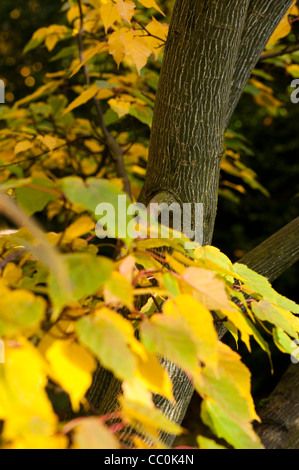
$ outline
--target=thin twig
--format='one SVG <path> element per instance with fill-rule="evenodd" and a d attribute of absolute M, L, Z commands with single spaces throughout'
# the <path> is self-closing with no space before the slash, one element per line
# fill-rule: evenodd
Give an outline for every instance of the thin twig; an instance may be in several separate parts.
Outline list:
<path fill-rule="evenodd" d="M 124 164 L 124 158 L 123 152 L 120 146 L 113 137 L 108 130 L 105 124 L 102 109 L 99 100 L 94 96 L 93 101 L 98 118 L 99 124 L 104 136 L 106 145 L 107 145 L 110 154 L 115 164 L 117 176 L 123 179 L 124 190 L 132 200 L 130 182 L 127 175 Z M 82 64 L 84 61 L 84 43 L 83 45 L 84 20 L 81 0 L 77 0 L 79 9 L 80 21 L 80 29 L 78 35 L 79 57 Z M 85 78 L 86 83 L 89 87 L 90 83 L 90 76 L 88 70 L 86 62 L 83 67 Z"/>
<path fill-rule="evenodd" d="M 26 249 L 22 249 L 17 251 L 13 253 L 12 253 L 2 260 L 0 262 L 0 269 L 2 269 L 10 262 L 21 256 L 26 253 L 27 250 Z"/>
<path fill-rule="evenodd" d="M 279 51 L 271 52 L 267 53 L 263 53 L 260 57 L 259 61 L 263 61 L 269 59 L 277 57 L 290 53 L 295 52 L 299 50 L 299 44 L 297 43 L 295 44 L 287 47 Z"/>
<path fill-rule="evenodd" d="M 71 145 L 72 145 L 78 141 L 81 140 L 89 138 L 89 139 L 94 138 L 94 136 L 84 135 L 82 135 L 70 141 L 66 141 L 66 142 L 52 149 L 50 149 L 46 150 L 39 154 L 34 156 L 24 158 L 24 159 L 5 164 L 1 165 L 0 166 L 0 170 L 6 167 L 13 166 L 11 165 L 16 165 L 27 162 L 27 161 L 39 159 L 45 155 L 49 154 L 66 146 Z"/>

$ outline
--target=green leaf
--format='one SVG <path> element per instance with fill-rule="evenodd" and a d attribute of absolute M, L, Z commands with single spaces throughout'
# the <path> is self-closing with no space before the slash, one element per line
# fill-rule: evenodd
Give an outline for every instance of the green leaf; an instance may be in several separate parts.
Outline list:
<path fill-rule="evenodd" d="M 163 281 L 166 288 L 170 294 L 174 297 L 175 297 L 181 293 L 177 279 L 170 273 L 167 273 L 163 275 Z"/>
<path fill-rule="evenodd" d="M 38 325 L 45 313 L 46 308 L 46 304 L 43 298 L 36 296 L 30 292 L 22 289 L 20 289 L 13 291 L 9 290 L 5 285 L 0 284 L 0 336 L 2 335 L 9 336 L 17 334 L 21 331 L 25 332 Z"/>
<path fill-rule="evenodd" d="M 63 256 L 63 260 L 71 283 L 71 292 L 68 296 L 57 280 L 56 276 L 51 273 L 49 280 L 49 286 L 50 296 L 53 302 L 54 307 L 58 309 L 72 301 L 77 301 L 85 297 L 93 294 L 107 281 L 111 274 L 113 268 L 113 264 L 110 260 L 106 258 L 85 253 L 79 254 L 68 254 Z"/>
<path fill-rule="evenodd" d="M 110 226 L 115 227 L 115 233 L 110 235 L 114 238 L 117 235 L 129 244 L 133 240 L 126 234 L 126 220 L 121 218 L 126 215 L 120 210 L 118 210 L 119 204 L 119 197 L 124 198 L 126 210 L 131 202 L 126 195 L 126 194 L 119 190 L 116 186 L 104 179 L 92 178 L 87 179 L 85 183 L 80 177 L 68 177 L 61 180 L 61 187 L 64 192 L 70 201 L 76 204 L 79 204 L 90 211 L 96 219 L 95 215 L 98 204 L 103 203 L 109 204 L 114 207 L 114 212 L 107 211 L 107 220 L 108 228 Z"/>
<path fill-rule="evenodd" d="M 41 39 L 35 38 L 37 39 L 32 39 L 28 42 L 23 51 L 24 53 L 25 54 L 34 49 L 38 47 L 43 41 L 43 39 L 39 38 Z"/>
<path fill-rule="evenodd" d="M 241 276 L 247 287 L 258 293 L 262 295 L 264 299 L 294 313 L 299 313 L 299 307 L 296 303 L 289 299 L 277 293 L 272 287 L 268 280 L 264 277 L 250 269 L 246 266 L 235 262 L 234 267 L 235 272 Z"/>
<path fill-rule="evenodd" d="M 15 189 L 16 197 L 18 203 L 23 210 L 29 215 L 42 211 L 46 207 L 48 203 L 57 199 L 59 194 L 58 193 L 53 182 L 47 178 L 33 178 L 29 184 L 29 185 L 21 187 Z"/>
<path fill-rule="evenodd" d="M 77 331 L 80 342 L 92 351 L 104 367 L 110 370 L 121 380 L 129 380 L 133 379 L 134 373 L 136 366 L 136 359 L 129 347 L 126 335 L 111 321 L 106 318 L 100 317 L 96 318 L 84 317 L 77 322 Z"/>
<path fill-rule="evenodd" d="M 152 109 L 146 106 L 143 110 L 139 107 L 130 106 L 129 110 L 129 114 L 134 117 L 141 122 L 148 125 L 150 128 L 152 123 L 153 113 Z"/>
<path fill-rule="evenodd" d="M 269 322 L 278 327 L 279 327 L 291 336 L 297 339 L 298 335 L 292 326 L 288 317 L 291 314 L 282 310 L 266 301 L 261 301 L 259 302 L 252 302 L 252 311 L 260 320 Z"/>
<path fill-rule="evenodd" d="M 199 384 L 195 379 L 195 388 L 202 396 L 206 396 L 213 401 L 233 420 L 242 423 L 250 422 L 252 418 L 247 400 L 240 392 L 236 385 L 232 381 L 232 380 L 222 373 L 214 372 L 207 368 L 204 368 Z"/>
<path fill-rule="evenodd" d="M 203 402 L 201 412 L 201 417 L 204 423 L 209 426 L 215 435 L 220 438 L 224 438 L 231 445 L 238 449 L 262 449 L 263 447 L 258 437 L 254 432 L 250 423 L 244 424 L 242 425 L 234 420 L 218 405 L 211 399 L 205 399 Z"/>
<path fill-rule="evenodd" d="M 282 351 L 284 353 L 293 354 L 294 352 L 294 340 L 291 339 L 281 328 L 277 327 L 273 329 L 273 338 L 274 342 L 278 349 Z"/>
<path fill-rule="evenodd" d="M 266 352 L 269 358 L 270 363 L 272 372 L 273 372 L 273 366 L 272 362 L 271 353 L 269 345 L 258 330 L 253 323 L 248 317 L 244 317 L 249 325 L 252 332 L 254 338 L 259 345 L 262 349 L 262 350 Z"/>
<path fill-rule="evenodd" d="M 168 358 L 183 368 L 194 372 L 198 366 L 197 355 L 197 348 L 195 343 L 191 338 L 182 320 L 158 314 L 152 316 L 150 320 L 145 320 L 141 326 L 141 339 L 148 352 L 153 353 L 157 353 Z"/>
<path fill-rule="evenodd" d="M 225 447 L 217 443 L 213 440 L 205 437 L 203 436 L 197 436 L 197 442 L 201 450 L 202 449 L 214 449 L 212 450 L 221 449 L 226 449 Z"/>

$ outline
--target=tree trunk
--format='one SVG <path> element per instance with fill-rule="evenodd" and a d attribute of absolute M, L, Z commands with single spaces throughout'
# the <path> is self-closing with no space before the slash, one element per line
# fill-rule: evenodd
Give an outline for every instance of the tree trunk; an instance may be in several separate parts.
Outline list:
<path fill-rule="evenodd" d="M 223 148 L 224 131 L 232 80 L 249 2 L 249 0 L 240 1 L 237 5 L 234 0 L 207 1 L 203 0 L 176 0 L 167 41 L 155 104 L 150 144 L 148 165 L 145 184 L 142 193 L 141 202 L 148 204 L 153 197 L 161 192 L 168 192 L 180 203 L 203 203 L 204 219 L 204 244 L 211 244 L 217 205 L 220 164 Z"/>

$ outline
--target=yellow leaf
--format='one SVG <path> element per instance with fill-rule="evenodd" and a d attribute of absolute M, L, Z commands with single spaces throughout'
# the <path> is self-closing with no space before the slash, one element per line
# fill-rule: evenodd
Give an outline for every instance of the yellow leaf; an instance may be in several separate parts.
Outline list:
<path fill-rule="evenodd" d="M 4 269 L 2 277 L 9 284 L 15 284 L 19 282 L 22 278 L 23 274 L 22 268 L 18 266 L 11 262 L 6 265 Z"/>
<path fill-rule="evenodd" d="M 138 403 L 145 406 L 149 408 L 154 408 L 154 404 L 152 400 L 152 395 L 150 390 L 145 386 L 143 382 L 142 382 L 136 378 L 124 381 L 122 384 L 123 393 L 126 400 Z"/>
<path fill-rule="evenodd" d="M 146 42 L 146 38 L 142 38 L 138 36 L 134 36 L 134 34 L 130 31 L 124 36 L 124 40 L 126 59 L 131 60 L 136 67 L 139 74 L 141 69 L 146 65 L 148 58 L 151 54 L 151 50 Z"/>
<path fill-rule="evenodd" d="M 266 46 L 267 47 L 273 45 L 282 38 L 283 38 L 289 34 L 291 30 L 291 25 L 289 22 L 289 16 L 290 14 L 294 15 L 298 15 L 299 14 L 298 9 L 296 6 L 297 0 L 295 0 L 281 21 L 273 33 L 268 42 Z"/>
<path fill-rule="evenodd" d="M 161 395 L 165 397 L 171 401 L 173 400 L 172 387 L 172 383 L 166 370 L 162 366 L 155 354 L 147 354 L 147 357 L 142 359 L 143 358 L 138 357 L 137 364 L 137 368 L 135 372 L 134 378 L 141 382 L 145 386 L 147 390 L 150 390 L 154 393 Z"/>
<path fill-rule="evenodd" d="M 115 32 L 110 35 L 108 40 L 109 46 L 109 53 L 113 55 L 114 59 L 119 66 L 120 62 L 125 59 L 135 65 L 139 74 L 141 69 L 145 66 L 148 58 L 152 52 L 146 41 L 147 37 L 135 36 L 132 31 L 127 28 L 122 28 Z"/>
<path fill-rule="evenodd" d="M 51 52 L 53 50 L 59 39 L 59 37 L 57 35 L 53 34 L 49 35 L 45 38 L 45 44 L 49 52 Z"/>
<path fill-rule="evenodd" d="M 31 449 L 36 450 L 38 449 L 43 450 L 50 449 L 54 450 L 59 449 L 67 449 L 69 441 L 67 437 L 63 435 L 47 436 L 41 436 L 34 434 L 28 434 L 22 438 L 18 439 L 11 444 L 8 448 L 11 449 Z"/>
<path fill-rule="evenodd" d="M 254 98 L 255 102 L 260 106 L 264 106 L 268 108 L 275 108 L 282 105 L 283 103 L 275 98 L 273 95 L 261 90 L 259 94 L 260 95 L 254 96 Z"/>
<path fill-rule="evenodd" d="M 193 296 L 203 304 L 207 309 L 212 310 L 222 309 L 231 310 L 235 308 L 230 302 L 227 295 L 224 282 L 217 278 L 214 272 L 204 269 L 191 267 L 186 269 L 182 277 L 189 285 L 193 287 Z"/>
<path fill-rule="evenodd" d="M 217 366 L 218 359 L 217 348 L 218 339 L 214 324 L 213 318 L 210 312 L 202 305 L 189 295 L 180 294 L 176 296 L 174 300 L 168 300 L 163 307 L 164 314 L 175 317 L 183 317 L 190 328 L 191 335 L 195 336 L 198 350 L 198 355 L 201 361 L 213 368 Z"/>
<path fill-rule="evenodd" d="M 228 346 L 223 343 L 219 341 L 218 343 L 219 365 L 219 370 L 227 376 L 234 384 L 238 389 L 240 393 L 246 400 L 248 405 L 252 420 L 260 421 L 260 419 L 256 413 L 254 404 L 251 393 L 251 376 L 250 372 L 244 364 L 242 363 L 241 358 L 237 353 L 231 350 Z"/>
<path fill-rule="evenodd" d="M 110 278 L 105 285 L 104 290 L 104 296 L 106 304 L 112 304 L 117 305 L 121 303 L 125 305 L 129 308 L 133 308 L 133 290 L 132 286 L 127 279 L 127 278 L 118 272 L 113 272 Z"/>
<path fill-rule="evenodd" d="M 105 425 L 101 423 L 100 419 L 95 417 L 88 417 L 90 418 L 81 419 L 78 425 L 74 429 L 74 443 L 73 448 L 82 449 L 119 449 L 119 444 L 117 438 L 112 434 Z"/>
<path fill-rule="evenodd" d="M 28 333 L 37 328 L 44 315 L 46 309 L 46 305 L 45 301 L 42 297 L 36 296 L 31 292 L 23 289 L 18 289 L 12 290 L 7 287 L 2 279 L 0 279 L 0 331 L 8 337 L 14 337 L 14 335 L 21 332 Z M 19 275 L 18 274 L 15 270 L 15 275 Z"/>
<path fill-rule="evenodd" d="M 64 340 L 66 341 L 56 340 L 49 348 L 46 352 L 46 357 L 51 365 L 52 377 L 55 380 L 69 393 L 72 404 L 75 411 L 79 410 L 80 401 L 81 401 L 92 382 L 92 374 L 96 367 L 96 362 L 92 355 L 85 350 L 82 346 L 71 340 Z"/>
<path fill-rule="evenodd" d="M 159 23 L 155 18 L 152 18 L 152 20 L 146 27 L 147 30 L 152 36 L 147 37 L 147 43 L 155 57 L 155 59 L 157 59 L 161 50 L 161 46 L 163 46 L 165 41 L 166 41 L 168 32 L 168 25 Z M 157 39 L 161 37 L 161 40 Z"/>
<path fill-rule="evenodd" d="M 147 355 L 143 345 L 136 339 L 135 335 L 134 328 L 131 322 L 122 317 L 122 316 L 107 308 L 103 308 L 96 311 L 96 318 L 105 320 L 114 325 L 119 330 L 124 334 L 129 345 L 133 352 L 142 359 L 146 361 Z"/>
<path fill-rule="evenodd" d="M 97 54 L 98 54 L 107 50 L 108 48 L 107 44 L 105 43 L 99 43 L 98 45 L 89 49 L 85 51 L 84 56 L 85 57 L 83 62 L 79 62 L 75 67 L 72 72 L 70 76 L 70 78 L 74 76 L 82 67 L 83 66 Z"/>
<path fill-rule="evenodd" d="M 135 3 L 130 0 L 118 0 L 115 5 L 116 9 L 123 20 L 129 23 L 131 23 L 132 15 L 133 17 L 135 7 L 136 7 Z"/>
<path fill-rule="evenodd" d="M 119 269 L 120 274 L 121 274 L 126 277 L 129 283 L 131 284 L 133 280 L 135 269 L 135 258 L 131 255 L 130 255 L 126 257 L 122 262 Z"/>
<path fill-rule="evenodd" d="M 121 29 L 114 32 L 110 35 L 109 34 L 108 42 L 109 48 L 109 52 L 113 57 L 119 68 L 120 62 L 124 59 L 125 55 L 124 38 L 126 34 L 129 30 L 128 28 L 121 28 Z"/>
<path fill-rule="evenodd" d="M 34 143 L 33 141 L 23 140 L 25 141 L 19 142 L 17 143 L 14 149 L 14 151 L 16 155 L 22 152 L 24 152 L 28 150 L 33 147 Z"/>
<path fill-rule="evenodd" d="M 250 326 L 240 312 L 236 310 L 223 310 L 225 309 L 221 310 L 221 311 L 224 317 L 226 317 L 229 321 L 233 323 L 236 328 L 240 331 L 242 340 L 246 345 L 249 351 L 251 351 L 250 342 L 250 336 L 252 333 Z"/>
<path fill-rule="evenodd" d="M 74 109 L 84 104 L 94 97 L 98 92 L 98 88 L 96 84 L 95 84 L 91 86 L 91 87 L 84 91 L 64 110 L 63 115 L 67 114 L 68 113 Z"/>
<path fill-rule="evenodd" d="M 286 67 L 287 72 L 295 78 L 299 78 L 299 65 L 297 64 L 292 64 Z"/>
<path fill-rule="evenodd" d="M 44 145 L 49 148 L 48 149 L 52 151 L 53 150 L 58 146 L 58 139 L 49 135 L 44 136 L 40 135 L 36 138 L 41 141 L 43 145 Z M 59 143 L 61 144 L 65 141 L 63 141 L 59 139 Z"/>
<path fill-rule="evenodd" d="M 155 0 L 138 0 L 141 4 L 147 8 L 154 8 L 158 11 L 164 16 L 166 16 L 165 15 L 161 9 L 160 9 Z"/>
<path fill-rule="evenodd" d="M 108 103 L 113 111 L 117 112 L 116 113 L 120 118 L 129 113 L 130 107 L 131 106 L 130 102 L 121 100 L 120 98 L 116 98 L 116 99 L 113 98 L 109 100 Z"/>
<path fill-rule="evenodd" d="M 17 343 L 5 343 L 5 363 L 1 364 L 0 385 L 0 419 L 5 421 L 3 436 L 4 439 L 25 438 L 29 435 L 35 435 L 43 437 L 49 436 L 53 436 L 56 431 L 57 418 L 53 411 L 45 389 L 48 381 L 47 376 L 48 370 L 45 362 L 35 347 L 30 343 L 24 339 L 18 339 Z"/>
<path fill-rule="evenodd" d="M 110 26 L 112 26 L 120 17 L 120 15 L 118 9 L 117 9 L 115 4 L 110 0 L 105 4 L 103 4 L 100 8 L 100 13 L 104 26 L 106 34 Z"/>
<path fill-rule="evenodd" d="M 81 216 L 67 228 L 64 234 L 63 240 L 65 241 L 69 241 L 74 240 L 74 239 L 86 234 L 93 230 L 95 226 L 95 223 L 90 217 L 86 216 Z"/>
<path fill-rule="evenodd" d="M 174 422 L 165 417 L 165 416 L 161 411 L 156 408 L 150 408 L 139 403 L 128 400 L 121 396 L 119 400 L 126 418 L 133 426 L 141 424 L 142 430 L 157 442 L 159 438 L 159 429 L 172 434 L 178 435 L 183 433 L 184 429 Z"/>

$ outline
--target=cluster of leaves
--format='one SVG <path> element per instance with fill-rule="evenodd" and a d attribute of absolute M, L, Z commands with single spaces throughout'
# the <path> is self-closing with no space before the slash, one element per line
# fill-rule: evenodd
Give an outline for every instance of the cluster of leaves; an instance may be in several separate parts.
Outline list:
<path fill-rule="evenodd" d="M 125 169 L 131 184 L 132 197 L 137 200 L 144 180 L 153 110 L 164 46 L 167 36 L 169 17 L 165 18 L 160 8 L 155 1 L 134 2 L 130 0 L 111 1 L 95 0 L 80 4 L 76 1 L 64 3 L 62 8 L 66 23 L 44 27 L 36 31 L 23 52 L 28 53 L 38 47 L 43 47 L 53 54 L 50 60 L 57 65 L 57 72 L 44 75 L 44 84 L 31 94 L 26 96 L 10 107 L 1 106 L 0 119 L 6 125 L 0 134 L 0 160 L 2 171 L 0 181 L 5 181 L 11 176 L 23 177 L 34 176 L 40 172 L 47 173 L 53 177 L 70 175 L 75 173 L 83 177 L 92 176 L 115 178 L 120 176 L 115 169 L 115 160 L 111 151 L 105 142 L 99 117 L 91 106 L 96 98 L 101 107 L 103 122 L 119 145 L 123 154 Z M 258 182 L 257 175 L 241 161 L 242 155 L 253 156 L 245 138 L 229 131 L 226 140 L 227 151 L 222 162 L 221 195 L 237 200 L 237 194 L 245 194 L 247 185 L 268 195 L 267 191 Z M 160 16 L 161 22 L 151 15 L 156 12 Z M 166 2 L 165 9 L 169 15 L 171 9 Z M 63 46 L 55 53 L 59 45 Z"/>
<path fill-rule="evenodd" d="M 43 44 L 51 52 L 61 40 L 70 42 L 52 58 L 58 61 L 68 58 L 69 66 L 46 78 L 43 86 L 11 107 L 2 106 L 0 112 L 2 121 L 0 158 L 2 163 L 0 205 L 6 215 L 23 228 L 0 237 L 1 262 L 0 334 L 5 346 L 5 362 L 0 365 L 0 398 L 1 444 L 3 448 L 118 448 L 125 445 L 117 438 L 128 425 L 137 431 L 131 433 L 132 445 L 137 448 L 164 448 L 159 431 L 179 434 L 187 431 L 166 418 L 154 405 L 153 394 L 157 394 L 174 403 L 172 382 L 157 357 L 164 357 L 177 364 L 187 373 L 202 401 L 201 418 L 216 437 L 236 448 L 262 448 L 261 444 L 252 427 L 252 422 L 258 419 L 250 392 L 250 374 L 238 354 L 218 340 L 215 324 L 223 323 L 237 343 L 242 340 L 250 351 L 252 337 L 270 357 L 269 341 L 273 341 L 282 352 L 291 353 L 293 340 L 299 333 L 298 305 L 277 293 L 266 279 L 240 264 L 234 264 L 215 247 L 197 247 L 185 253 L 182 239 L 162 239 L 120 237 L 114 245 L 111 259 L 103 256 L 95 232 L 95 208 L 101 202 L 111 203 L 116 209 L 122 183 L 115 170 L 115 162 L 106 137 L 112 137 L 122 149 L 132 186 L 133 197 L 137 199 L 145 167 L 150 124 L 161 56 L 160 50 L 166 39 L 167 26 L 152 17 L 152 12 L 162 12 L 154 0 L 91 0 L 83 3 L 65 2 L 63 6 L 69 25 L 54 25 L 37 31 L 27 47 L 27 51 Z M 100 417 L 85 397 L 98 362 L 123 382 L 118 412 Z M 226 137 L 231 146 L 224 163 L 228 174 L 232 165 L 249 181 L 255 179 L 242 165 L 234 144 L 246 149 L 246 142 L 231 133 Z M 73 413 L 93 415 L 68 421 L 66 410 L 60 412 L 56 399 L 63 392 L 68 395 Z M 217 442 L 198 436 L 199 448 L 222 447 Z M 88 106 L 89 118 L 85 119 L 81 106 L 90 101 L 101 109 L 97 114 Z M 48 228 L 44 234 L 30 218 L 31 214 L 40 217 Z M 172 251 L 161 253 L 161 246 L 168 246 Z M 65 95 L 76 97 L 69 103 Z M 18 202 L 18 208 L 11 202 L 12 197 Z M 147 300 L 142 306 L 140 299 L 145 296 Z"/>

